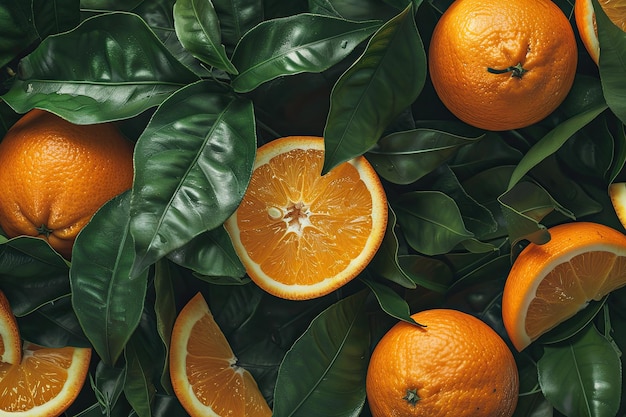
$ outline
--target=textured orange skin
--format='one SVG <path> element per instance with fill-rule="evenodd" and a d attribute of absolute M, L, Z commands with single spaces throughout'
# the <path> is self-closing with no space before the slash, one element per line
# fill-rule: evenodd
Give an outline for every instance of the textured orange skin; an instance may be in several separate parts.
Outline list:
<path fill-rule="evenodd" d="M 574 8 L 575 20 L 582 42 L 589 54 L 596 64 L 598 64 L 600 51 L 597 34 L 597 30 L 593 5 L 591 0 L 576 0 Z M 599 0 L 600 4 L 603 8 L 610 20 L 624 31 L 626 31 L 626 1 L 622 0 Z"/>
<path fill-rule="evenodd" d="M 446 309 L 432 309 L 417 313 L 411 316 L 425 328 L 401 322 L 392 327 L 378 343 L 371 357 L 366 380 L 367 397 L 373 417 L 442 417 L 446 416 L 465 417 L 511 417 L 517 405 L 519 386 L 519 377 L 515 361 L 509 348 L 496 332 L 483 322 L 475 317 L 459 311 Z M 413 405 L 404 398 L 408 390 L 415 390 L 419 399 Z"/>
<path fill-rule="evenodd" d="M 517 257 L 508 275 L 503 292 L 502 303 L 502 310 L 503 322 L 513 344 L 521 352 L 528 344 L 528 340 L 524 341 L 514 329 L 528 325 L 519 321 L 526 317 L 523 301 L 530 290 L 537 274 L 549 265 L 567 256 L 571 252 L 587 250 L 595 245 L 600 245 L 605 249 L 612 247 L 614 251 L 624 251 L 626 247 L 626 235 L 605 225 L 589 222 L 573 222 L 559 225 L 550 228 L 550 241 L 542 245 L 530 243 Z M 618 280 L 611 280 L 604 282 L 597 280 L 605 273 L 599 265 L 590 278 L 581 284 L 582 291 L 579 295 L 569 294 L 571 302 L 562 301 L 556 308 L 564 311 L 570 309 L 575 313 L 578 305 L 595 298 L 599 299 L 619 286 Z M 532 339 L 533 340 L 563 320 L 563 318 Z M 550 316 L 554 321 L 560 312 L 553 311 Z"/>
<path fill-rule="evenodd" d="M 466 123 L 485 130 L 499 131 L 521 128 L 540 121 L 557 108 L 567 95 L 573 83 L 577 62 L 577 47 L 571 24 L 559 8 L 551 0 L 522 0 L 512 1 L 490 0 L 456 0 L 441 17 L 434 30 L 429 49 L 429 71 L 435 90 L 444 104 L 453 114 Z M 519 64 L 527 71 L 519 78 L 511 76 L 511 72 L 496 74 L 488 73 L 487 68 L 501 70 Z"/>
<path fill-rule="evenodd" d="M 83 125 L 74 125 L 49 112 L 35 109 L 27 113 L 9 130 L 0 144 L 0 196 L 0 225 L 8 237 L 23 235 L 38 236 L 47 239 L 51 246 L 67 259 L 71 258 L 71 252 L 75 236 L 105 202 L 130 188 L 133 180 L 133 144 L 123 137 L 113 124 Z M 43 226 L 50 232 L 47 236 L 37 230 Z"/>

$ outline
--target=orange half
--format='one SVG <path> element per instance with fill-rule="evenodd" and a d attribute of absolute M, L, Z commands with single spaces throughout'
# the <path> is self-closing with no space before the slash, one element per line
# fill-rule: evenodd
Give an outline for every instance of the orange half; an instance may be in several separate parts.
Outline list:
<path fill-rule="evenodd" d="M 502 301 L 502 311 L 504 326 L 515 348 L 521 351 L 540 336 L 586 307 L 591 300 L 599 300 L 610 292 L 626 284 L 626 236 L 613 228 L 601 224 L 586 222 L 572 222 L 549 228 L 551 238 L 548 243 L 541 245 L 530 243 L 520 254 L 515 261 L 506 280 Z"/>
<path fill-rule="evenodd" d="M 236 357 L 223 333 L 215 321 L 203 296 L 199 292 L 184 307 L 177 318 L 173 329 L 170 350 L 170 372 L 173 389 L 177 397 L 187 412 L 193 417 L 224 417 L 229 416 L 252 417 L 270 417 L 272 413 L 251 374 L 239 365 Z"/>
<path fill-rule="evenodd" d="M 13 314 L 9 303 L 4 293 L 0 291 L 0 362 L 11 364 L 18 364 L 21 359 L 21 340 L 16 320 Z"/>
<path fill-rule="evenodd" d="M 363 156 L 338 165 L 325 175 L 321 175 L 324 159 L 324 139 L 319 137 L 286 137 L 269 142 L 258 149 L 250 183 L 241 204 L 225 224 L 236 251 L 250 277 L 259 287 L 276 296 L 289 299 L 309 299 L 325 295 L 349 282 L 365 268 L 378 249 L 384 236 L 387 220 L 387 200 L 381 183 L 373 168 Z"/>
<path fill-rule="evenodd" d="M 574 8 L 575 20 L 583 44 L 597 65 L 599 61 L 600 47 L 597 32 L 597 27 L 592 0 L 576 0 Z M 626 32 L 626 1 L 622 0 L 598 0 L 601 6 L 611 21 Z"/>

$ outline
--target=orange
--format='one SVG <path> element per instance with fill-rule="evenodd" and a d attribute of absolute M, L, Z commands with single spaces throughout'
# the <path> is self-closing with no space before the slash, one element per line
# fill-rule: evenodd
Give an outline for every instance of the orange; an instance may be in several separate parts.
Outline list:
<path fill-rule="evenodd" d="M 215 321 L 202 294 L 198 292 L 183 308 L 176 319 L 171 338 L 170 355 L 170 375 L 175 394 L 187 412 L 193 417 L 270 417 L 272 413 L 251 374 L 240 366 L 227 340 Z"/>
<path fill-rule="evenodd" d="M 2 291 L 0 291 L 0 362 L 11 364 L 19 363 L 21 359 L 21 340 L 17 324 L 14 317 L 9 303 L 6 297 Z"/>
<path fill-rule="evenodd" d="M 339 165 L 323 176 L 321 174 L 324 161 L 324 138 L 295 136 L 277 139 L 261 146 L 258 150 L 249 186 L 239 207 L 225 224 L 236 251 L 252 280 L 269 293 L 286 299 L 309 299 L 325 295 L 347 283 L 364 269 L 377 251 L 384 236 L 387 220 L 387 200 L 381 183 L 375 171 L 365 158 L 361 156 Z"/>
<path fill-rule="evenodd" d="M 507 345 L 494 330 L 478 318 L 459 311 L 448 309 L 433 309 L 420 312 L 410 316 L 425 328 L 404 322 L 398 323 L 383 336 L 373 351 L 368 368 L 366 380 L 366 394 L 373 417 L 419 416 L 490 417 L 509 417 L 513 415 L 518 400 L 519 378 L 515 360 Z"/>
<path fill-rule="evenodd" d="M 576 24 L 583 44 L 593 60 L 598 65 L 599 61 L 600 47 L 597 32 L 597 27 L 595 18 L 595 14 L 591 0 L 576 0 L 574 8 L 575 18 Z M 623 31 L 626 31 L 626 1 L 622 0 L 598 0 L 601 6 L 611 21 Z"/>
<path fill-rule="evenodd" d="M 577 64 L 577 47 L 572 27 L 565 15 L 551 0 L 520 0 L 512 1 L 490 0 L 457 0 L 443 13 L 434 30 L 429 49 L 429 70 L 433 85 L 441 101 L 456 117 L 469 124 L 482 129 L 498 131 L 522 128 L 542 120 L 558 107 L 567 95 L 573 83 Z"/>
<path fill-rule="evenodd" d="M 615 212 L 621 224 L 626 228 L 626 182 L 611 183 L 608 190 L 610 199 Z"/>
<path fill-rule="evenodd" d="M 41 417 L 54 417 L 59 416 L 69 407 L 79 394 L 84 384 L 89 368 L 91 356 L 91 348 L 64 347 L 60 348 L 48 348 L 25 342 L 23 348 L 19 349 L 15 362 L 0 361 L 0 416 Z M 0 306 L 0 329 L 18 329 L 15 317 L 9 309 L 5 298 L 3 294 Z M 20 337 L 18 333 L 10 335 L 19 341 Z"/>
<path fill-rule="evenodd" d="M 551 238 L 548 243 L 541 245 L 530 243 L 517 257 L 510 271 L 505 284 L 502 301 L 503 324 L 515 348 L 521 351 L 540 336 L 560 323 L 573 316 L 587 305 L 590 300 L 599 300 L 610 292 L 626 284 L 626 236 L 614 229 L 602 224 L 587 222 L 571 222 L 549 228 Z"/>
<path fill-rule="evenodd" d="M 0 226 L 9 238 L 21 235 L 39 236 L 47 240 L 53 248 L 66 258 L 70 259 L 72 246 L 76 235 L 106 201 L 130 188 L 133 180 L 133 145 L 123 137 L 113 124 L 75 125 L 49 112 L 36 109 L 27 113 L 9 130 L 0 144 L 0 196 Z"/>

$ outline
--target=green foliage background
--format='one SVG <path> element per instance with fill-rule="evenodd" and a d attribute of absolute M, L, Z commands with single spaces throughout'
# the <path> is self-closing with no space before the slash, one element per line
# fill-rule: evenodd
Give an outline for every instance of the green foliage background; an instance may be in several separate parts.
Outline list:
<path fill-rule="evenodd" d="M 506 338 L 500 314 L 501 290 L 514 258 L 527 242 L 546 243 L 551 224 L 583 220 L 603 223 L 624 232 L 606 192 L 610 183 L 626 181 L 623 170 L 626 153 L 626 35 L 598 12 L 598 27 L 602 53 L 598 69 L 580 43 L 576 82 L 564 103 L 548 118 L 528 128 L 497 133 L 477 130 L 456 120 L 437 99 L 427 74 L 427 55 L 430 33 L 450 0 L 212 0 L 4 0 L 0 6 L 0 135 L 4 134 L 23 112 L 42 107 L 78 124 L 115 122 L 136 145 L 134 188 L 106 204 L 78 236 L 71 263 L 62 259 L 42 240 L 28 237 L 0 238 L 0 289 L 7 294 L 25 339 L 48 346 L 92 346 L 95 351 L 89 380 L 66 416 L 186 416 L 171 389 L 167 365 L 170 332 L 178 310 L 201 290 L 242 364 L 253 374 L 276 416 L 369 416 L 363 380 L 372 347 L 391 325 L 417 311 L 434 307 L 456 308 L 478 316 Z M 263 292 L 248 280 L 222 225 L 238 205 L 249 179 L 257 146 L 286 135 L 321 135 L 326 143 L 325 170 L 358 155 L 366 155 L 382 178 L 389 198 L 390 218 L 384 242 L 376 257 L 358 279 L 327 297 L 299 302 L 278 299 Z M 522 383 L 516 416 L 624 416 L 622 354 L 626 345 L 626 292 L 619 290 L 596 302 L 516 356 Z M 572 0 L 556 1 L 575 27 Z"/>

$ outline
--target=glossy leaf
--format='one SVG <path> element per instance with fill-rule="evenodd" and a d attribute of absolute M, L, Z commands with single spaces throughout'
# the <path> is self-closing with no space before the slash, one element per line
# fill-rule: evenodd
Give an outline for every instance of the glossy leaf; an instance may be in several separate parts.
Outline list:
<path fill-rule="evenodd" d="M 124 382 L 126 378 L 126 367 L 115 367 L 106 365 L 104 362 L 99 362 L 96 367 L 92 382 L 92 387 L 100 406 L 100 415 L 104 414 L 108 416 L 117 405 L 121 403 L 120 399 L 122 396 L 124 386 Z"/>
<path fill-rule="evenodd" d="M 606 104 L 601 104 L 593 107 L 571 118 L 560 124 L 552 130 L 546 135 L 525 154 L 523 158 L 517 166 L 510 179 L 508 189 L 512 188 L 515 184 L 535 166 L 545 158 L 558 150 L 562 145 L 566 141 L 576 132 L 589 123 L 606 109 Z"/>
<path fill-rule="evenodd" d="M 176 278 L 180 278 L 175 269 L 171 267 L 170 263 L 165 261 L 159 261 L 155 266 L 154 281 L 155 297 L 154 308 L 157 331 L 163 344 L 166 357 L 168 357 L 170 348 L 171 337 L 172 331 L 177 314 L 175 296 L 176 296 L 174 287 Z M 173 394 L 173 390 L 171 386 L 171 381 L 169 371 L 169 364 L 166 362 L 160 378 L 161 385 L 165 388 L 166 392 Z"/>
<path fill-rule="evenodd" d="M 230 61 L 227 56 L 225 48 L 222 44 L 220 27 L 218 17 L 211 0 L 177 0 L 174 6 L 174 26 L 179 39 L 183 46 L 198 59 L 207 64 L 216 67 L 232 74 L 236 74 L 237 70 Z"/>
<path fill-rule="evenodd" d="M 622 369 L 618 353 L 609 341 L 598 332 L 594 326 L 590 324 L 578 338 L 562 345 L 546 346 L 544 353 L 538 363 L 539 383 L 544 394 L 554 407 L 562 413 L 571 417 L 585 416 L 602 417 L 615 416 L 619 408 L 622 379 Z"/>
<path fill-rule="evenodd" d="M 414 130 L 394 133 L 384 137 L 378 142 L 378 146 L 370 150 L 367 156 L 379 175 L 387 180 L 397 184 L 408 184 L 413 183 L 434 170 L 447 160 L 452 157 L 459 148 L 478 139 L 462 137 L 455 134 L 433 129 L 418 128 Z"/>
<path fill-rule="evenodd" d="M 35 107 L 48 110 L 78 124 L 94 123 L 121 119 L 131 117 L 159 104 L 174 91 L 198 78 L 175 59 L 158 39 L 142 19 L 135 15 L 127 13 L 111 13 L 96 16 L 83 21 L 79 26 L 71 31 L 48 37 L 30 54 L 20 61 L 17 78 L 10 91 L 2 97 L 16 112 L 23 113 Z"/>
<path fill-rule="evenodd" d="M 227 53 L 231 53 L 244 34 L 263 21 L 264 15 L 263 4 L 263 0 L 212 0 L 215 10 L 218 15 L 222 38 L 222 40 L 226 48 Z"/>
<path fill-rule="evenodd" d="M 101 208 L 77 236 L 70 271 L 73 306 L 82 328 L 103 361 L 110 366 L 115 364 L 139 322 L 147 289 L 147 273 L 131 279 L 130 272 L 133 262 L 133 242 L 129 232 L 129 208 L 130 192 L 126 192 L 110 201 Z"/>
<path fill-rule="evenodd" d="M 245 34 L 235 49 L 232 60 L 239 71 L 239 75 L 233 79 L 232 86 L 237 92 L 249 92 L 263 83 L 284 75 L 290 75 L 306 72 L 321 72 L 336 64 L 346 57 L 363 41 L 379 28 L 380 24 L 376 22 L 359 23 L 331 17 L 310 14 L 297 15 L 263 22 Z"/>
<path fill-rule="evenodd" d="M 38 35 L 33 21 L 31 8 L 29 3 L 22 0 L 5 0 L 0 5 L 0 68 L 19 55 L 20 52 L 38 39 Z"/>
<path fill-rule="evenodd" d="M 202 81 L 188 86 L 173 95 L 160 106 L 136 144 L 135 157 L 135 180 L 132 192 L 131 207 L 131 231 L 135 241 L 136 258 L 133 275 L 139 273 L 167 254 L 186 245 L 195 237 L 222 224 L 235 210 L 242 198 L 251 175 L 256 146 L 252 107 L 249 101 L 229 93 L 211 81 Z"/>
<path fill-rule="evenodd" d="M 626 87 L 623 82 L 626 76 L 626 34 L 621 28 L 617 26 L 610 20 L 597 0 L 593 1 L 594 6 L 595 18 L 600 46 L 599 68 L 603 91 L 608 105 L 615 115 L 626 125 Z"/>
<path fill-rule="evenodd" d="M 418 323 L 411 317 L 411 313 L 407 302 L 396 292 L 388 286 L 383 284 L 368 276 L 364 276 L 360 278 L 370 289 L 376 298 L 381 308 L 384 312 L 397 319 L 408 323 L 417 325 Z"/>
<path fill-rule="evenodd" d="M 413 17 L 414 7 L 410 6 L 383 25 L 371 38 L 364 53 L 357 60 L 339 79 L 332 89 L 330 110 L 324 131 L 325 147 L 325 159 L 323 172 L 327 172 L 335 166 L 364 153 L 373 147 L 389 124 L 407 107 L 415 100 L 421 91 L 426 79 L 426 57 L 423 45 Z"/>
<path fill-rule="evenodd" d="M 195 237 L 188 243 L 180 248 L 174 250 L 167 255 L 168 259 L 201 275 L 216 277 L 228 277 L 243 278 L 245 274 L 245 270 L 235 251 L 229 236 L 223 227 L 217 227 Z"/>
<path fill-rule="evenodd" d="M 155 388 L 150 379 L 152 377 L 150 357 L 144 353 L 145 346 L 131 338 L 125 347 L 124 354 L 127 371 L 127 375 L 124 387 L 124 395 L 132 406 L 136 414 L 141 417 L 151 417 L 151 412 L 150 399 L 154 396 Z"/>
<path fill-rule="evenodd" d="M 443 262 L 432 257 L 413 254 L 403 255 L 398 257 L 399 264 L 406 275 L 418 286 L 440 293 L 445 293 L 453 279 L 453 274 L 449 267 Z"/>
<path fill-rule="evenodd" d="M 33 20 L 39 37 L 43 38 L 49 35 L 56 34 L 73 29 L 80 21 L 80 0 L 32 0 Z"/>
<path fill-rule="evenodd" d="M 358 416 L 365 401 L 365 377 L 369 354 L 369 335 L 364 308 L 366 292 L 362 292 L 343 299 L 327 309 L 312 321 L 309 327 L 286 354 L 280 368 L 276 385 L 273 413 L 273 417 L 326 415 L 343 416 Z"/>
<path fill-rule="evenodd" d="M 402 228 L 408 243 L 417 251 L 426 255 L 434 255 L 446 253 L 464 241 L 474 237 L 472 233 L 466 229 L 460 211 L 454 200 L 443 193 L 436 191 L 416 191 L 405 194 L 392 204 L 396 213 L 399 224 Z"/>

